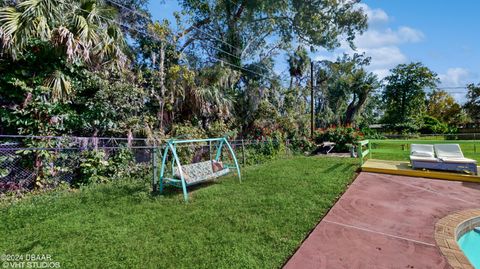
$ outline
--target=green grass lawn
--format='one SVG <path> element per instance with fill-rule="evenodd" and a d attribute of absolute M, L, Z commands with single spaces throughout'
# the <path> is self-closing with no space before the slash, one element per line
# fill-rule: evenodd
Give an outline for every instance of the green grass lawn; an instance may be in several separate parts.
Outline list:
<path fill-rule="evenodd" d="M 290 157 L 243 169 L 244 182 L 240 183 L 232 175 L 214 184 L 203 185 L 192 192 L 189 205 L 184 203 L 180 191 L 169 189 L 168 195 L 151 197 L 149 182 L 120 182 L 89 187 L 76 192 L 60 191 L 30 198 L 0 208 L 0 254 L 52 254 L 52 259 L 61 263 L 62 268 L 192 268 L 278 268 L 287 260 L 351 182 L 357 167 L 358 160 L 348 158 Z"/>
<path fill-rule="evenodd" d="M 395 140 L 391 140 L 370 140 L 372 144 L 372 158 L 376 159 L 393 160 L 403 160 L 408 161 L 410 152 L 410 144 L 438 144 L 442 143 L 447 144 L 452 143 L 459 144 L 465 156 L 465 157 L 477 160 L 480 163 L 480 141 L 464 140 Z"/>

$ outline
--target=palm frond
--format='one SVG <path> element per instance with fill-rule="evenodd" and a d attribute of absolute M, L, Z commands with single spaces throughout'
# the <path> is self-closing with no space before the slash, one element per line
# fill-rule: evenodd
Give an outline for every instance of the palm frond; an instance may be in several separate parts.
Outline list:
<path fill-rule="evenodd" d="M 20 2 L 17 6 L 17 9 L 22 11 L 22 18 L 26 19 L 30 19 L 45 16 L 49 21 L 53 19 L 57 18 L 61 8 L 65 6 L 65 2 L 57 0 L 28 0 Z"/>
<path fill-rule="evenodd" d="M 50 42 L 58 48 L 65 49 L 64 53 L 68 61 L 79 60 L 91 64 L 92 67 L 110 65 L 116 69 L 124 69 L 127 63 L 127 57 L 124 52 L 126 45 L 122 30 L 114 24 L 113 20 L 117 14 L 113 8 L 109 7 L 99 0 L 26 0 L 20 2 L 14 7 L 0 8 L 0 48 L 10 54 L 15 58 L 24 51 L 30 41 L 36 38 Z"/>
<path fill-rule="evenodd" d="M 76 14 L 72 16 L 72 25 L 73 29 L 75 29 L 76 34 L 79 39 L 85 40 L 89 39 L 90 27 L 90 26 L 86 18 L 84 17 Z"/>
<path fill-rule="evenodd" d="M 42 16 L 39 16 L 34 19 L 32 23 L 34 32 L 30 34 L 42 40 L 49 40 L 51 37 L 51 30 L 46 17 Z"/>
<path fill-rule="evenodd" d="M 0 40 L 2 44 L 2 48 L 5 50 L 11 49 L 15 40 L 15 34 L 21 25 L 20 20 L 21 13 L 16 11 L 16 9 L 9 7 L 5 8 L 0 8 Z"/>
<path fill-rule="evenodd" d="M 62 71 L 56 70 L 58 71 L 54 71 L 45 81 L 44 84 L 51 89 L 51 96 L 52 100 L 56 101 L 61 100 L 66 100 L 71 95 L 72 89 L 71 83 L 66 75 L 61 72 Z"/>

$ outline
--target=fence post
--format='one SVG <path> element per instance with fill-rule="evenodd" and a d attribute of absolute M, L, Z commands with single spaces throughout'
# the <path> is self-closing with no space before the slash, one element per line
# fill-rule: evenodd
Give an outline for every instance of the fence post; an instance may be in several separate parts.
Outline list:
<path fill-rule="evenodd" d="M 213 141 L 209 141 L 209 158 L 211 161 L 212 157 L 212 146 L 211 142 Z"/>
<path fill-rule="evenodd" d="M 153 170 L 152 187 L 154 193 L 157 189 L 156 183 L 157 175 L 157 150 L 156 141 L 154 141 L 154 143 L 152 151 L 153 156 L 152 157 L 153 166 Z"/>
<path fill-rule="evenodd" d="M 363 164 L 363 157 L 362 148 L 362 144 L 359 142 L 357 146 L 357 154 L 359 159 L 360 157 L 360 166 L 364 165 Z"/>
<path fill-rule="evenodd" d="M 244 167 L 246 162 L 245 149 L 244 140 L 243 137 L 241 141 L 242 143 L 242 158 L 243 160 L 242 163 Z"/>
<path fill-rule="evenodd" d="M 369 159 L 373 158 L 372 157 L 372 152 L 371 143 L 369 140 L 368 145 L 369 155 Z"/>
<path fill-rule="evenodd" d="M 477 153 L 476 148 L 476 141 L 477 143 L 476 139 L 476 135 L 474 132 L 473 136 L 474 140 L 473 139 L 474 153 L 475 155 Z"/>

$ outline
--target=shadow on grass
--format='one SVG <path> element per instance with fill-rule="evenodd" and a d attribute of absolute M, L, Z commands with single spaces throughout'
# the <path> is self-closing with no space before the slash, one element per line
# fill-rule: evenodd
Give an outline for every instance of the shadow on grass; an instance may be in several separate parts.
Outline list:
<path fill-rule="evenodd" d="M 348 163 L 339 163 L 332 165 L 321 172 L 326 173 L 328 173 L 333 172 L 338 170 L 343 171 L 345 171 L 352 168 L 352 167 L 356 167 L 359 165 Z"/>
<path fill-rule="evenodd" d="M 40 241 L 39 240 L 35 240 L 29 243 L 24 247 L 19 248 L 19 251 L 22 253 L 29 253 L 31 251 L 37 246 L 41 245 Z"/>
<path fill-rule="evenodd" d="M 329 167 L 322 172 L 327 173 L 334 171 L 335 170 L 336 170 L 344 165 L 343 163 L 339 163 L 335 164 Z"/>
<path fill-rule="evenodd" d="M 153 188 L 156 190 L 150 192 L 153 197 L 163 196 L 166 197 L 172 197 L 180 195 L 183 195 L 183 191 L 181 187 L 177 187 L 169 185 L 165 185 L 163 191 L 164 192 L 160 192 L 158 187 Z M 187 186 L 187 191 L 189 194 L 199 189 L 208 188 L 208 187 L 216 184 L 220 184 L 220 182 L 216 181 L 207 181 L 191 186 Z"/>
<path fill-rule="evenodd" d="M 148 192 L 148 187 L 145 181 L 129 181 L 127 182 L 116 182 L 111 185 L 105 185 L 100 187 L 97 191 L 105 195 L 114 197 L 135 195 L 135 194 Z"/>

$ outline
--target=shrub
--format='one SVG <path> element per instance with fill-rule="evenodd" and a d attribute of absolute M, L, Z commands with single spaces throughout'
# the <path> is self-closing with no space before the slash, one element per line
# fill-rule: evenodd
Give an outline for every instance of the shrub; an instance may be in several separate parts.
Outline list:
<path fill-rule="evenodd" d="M 345 152 L 349 150 L 347 144 L 354 144 L 359 141 L 363 139 L 364 137 L 363 133 L 351 127 L 331 127 L 324 130 L 320 129 L 315 132 L 314 137 L 314 142 L 318 144 L 326 141 L 335 142 L 336 144 L 334 150 L 338 152 Z"/>
<path fill-rule="evenodd" d="M 245 155 L 247 164 L 258 164 L 270 160 L 274 159 L 280 155 L 281 153 L 285 152 L 285 145 L 284 141 L 283 136 L 280 132 L 276 131 L 269 137 L 264 137 L 264 139 L 253 144 L 248 146 L 245 151 Z"/>
<path fill-rule="evenodd" d="M 175 124 L 173 128 L 171 133 L 173 137 L 181 139 L 198 139 L 205 138 L 207 135 L 204 130 L 200 127 L 194 126 L 190 123 L 184 123 L 182 124 Z M 185 144 L 181 147 L 177 148 L 177 154 L 180 160 L 185 164 L 191 163 L 197 154 L 201 153 L 202 148 L 199 149 L 198 145 L 194 144 Z"/>
<path fill-rule="evenodd" d="M 294 153 L 298 153 L 302 154 L 306 152 L 310 152 L 314 150 L 315 149 L 315 145 L 309 138 L 305 137 L 302 137 L 298 138 L 289 140 L 289 149 L 293 151 Z"/>
<path fill-rule="evenodd" d="M 225 137 L 223 136 L 235 137 L 237 133 L 237 130 L 232 129 L 223 121 L 216 121 L 212 123 L 208 126 L 207 132 L 207 136 L 210 137 Z"/>
<path fill-rule="evenodd" d="M 80 155 L 80 164 L 77 170 L 77 176 L 74 177 L 72 184 L 74 187 L 78 187 L 82 185 L 88 185 L 92 183 L 100 183 L 109 181 L 108 175 L 110 163 L 106 159 L 106 155 L 104 151 L 88 150 L 84 151 Z"/>
<path fill-rule="evenodd" d="M 174 124 L 171 132 L 171 136 L 174 137 L 185 137 L 190 139 L 197 138 L 204 138 L 206 135 L 205 131 L 200 127 L 194 126 L 190 123 L 188 122 L 186 123 L 178 124 Z"/>
<path fill-rule="evenodd" d="M 247 138 L 250 139 L 257 140 L 266 139 L 266 138 L 275 136 L 276 135 L 274 134 L 279 132 L 279 127 L 277 123 L 272 120 L 255 120 L 252 124 L 247 131 Z"/>
<path fill-rule="evenodd" d="M 135 159 L 132 150 L 126 147 L 121 147 L 110 156 L 108 160 L 109 164 L 107 168 L 107 174 L 116 179 L 130 177 L 134 174 L 138 172 L 136 168 Z"/>
<path fill-rule="evenodd" d="M 365 127 L 367 128 L 362 128 L 360 132 L 364 134 L 365 139 L 385 139 L 387 138 L 383 135 L 379 133 L 375 130 L 369 129 L 371 128 Z"/>
<path fill-rule="evenodd" d="M 433 117 L 429 116 L 424 116 L 423 118 L 423 122 L 424 122 L 423 126 L 420 130 L 421 133 L 428 134 L 443 134 L 448 132 L 449 130 L 448 125 L 439 121 L 439 120 Z"/>

